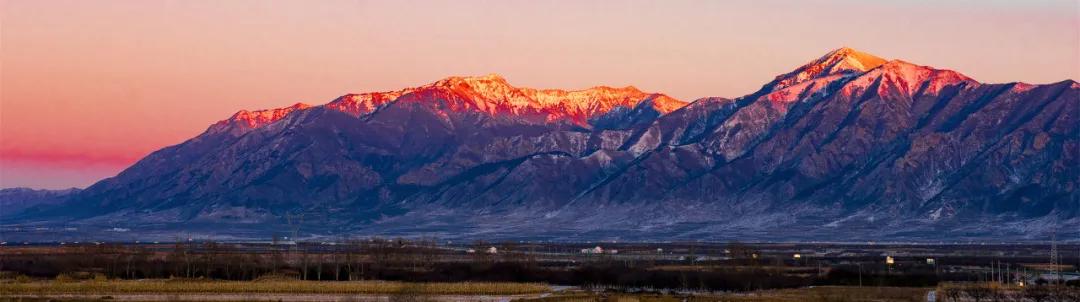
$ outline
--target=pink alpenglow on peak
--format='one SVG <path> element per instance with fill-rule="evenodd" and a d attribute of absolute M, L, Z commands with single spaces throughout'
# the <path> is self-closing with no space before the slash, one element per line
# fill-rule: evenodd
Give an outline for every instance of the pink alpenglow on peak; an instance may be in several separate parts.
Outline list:
<path fill-rule="evenodd" d="M 876 82 L 881 81 L 876 90 L 879 95 L 894 95 L 912 97 L 918 94 L 928 95 L 934 95 L 940 92 L 943 87 L 965 82 L 976 85 L 976 81 L 962 74 L 951 70 L 941 69 L 918 65 L 899 60 L 891 60 L 853 80 L 842 89 L 841 93 L 850 94 L 854 91 L 870 88 Z"/>
<path fill-rule="evenodd" d="M 273 123 L 282 119 L 289 114 L 295 111 L 309 109 L 310 105 L 302 103 L 297 103 L 287 107 L 252 111 L 244 110 L 239 111 L 226 120 L 219 121 L 211 126 L 207 131 L 213 133 L 224 132 L 226 131 L 236 135 L 242 134 L 254 129 Z"/>
<path fill-rule="evenodd" d="M 847 47 L 843 47 L 830 52 L 818 59 L 808 63 L 802 66 L 790 73 L 778 76 L 775 80 L 776 84 L 775 89 L 781 89 L 816 78 L 855 73 L 857 74 L 869 71 L 887 62 L 886 60 L 876 56 Z"/>
<path fill-rule="evenodd" d="M 355 117 L 363 117 L 395 102 L 422 104 L 444 112 L 476 112 L 501 117 L 518 116 L 526 120 L 543 123 L 565 122 L 590 128 L 589 121 L 620 107 L 631 109 L 646 105 L 660 114 L 667 114 L 688 104 L 663 94 L 643 92 L 632 85 L 620 88 L 601 86 L 578 90 L 540 89 L 513 86 L 504 78 L 494 73 L 482 76 L 451 76 L 426 85 L 394 91 L 346 94 L 322 106 L 328 109 L 342 112 Z M 919 91 L 935 93 L 946 86 L 962 82 L 975 81 L 957 72 L 921 66 L 898 60 L 889 61 L 861 51 L 844 47 L 835 50 L 788 73 L 779 76 L 764 88 L 766 93 L 760 97 L 768 100 L 771 107 L 778 112 L 786 112 L 790 105 L 802 99 L 824 92 L 831 84 L 851 81 L 843 86 L 842 91 L 867 88 L 881 77 L 883 84 L 878 89 L 895 89 L 910 97 Z M 243 110 L 211 126 L 210 132 L 227 132 L 238 135 L 275 122 L 294 112 L 309 109 L 309 105 L 298 103 L 290 107 L 253 111 Z"/>
<path fill-rule="evenodd" d="M 907 96 L 912 96 L 921 90 L 922 94 L 936 94 L 945 86 L 957 84 L 964 82 L 977 83 L 976 81 L 966 76 L 955 71 L 944 69 L 938 69 L 926 66 L 917 65 L 901 60 L 892 60 L 865 74 L 864 77 L 872 79 L 881 76 L 883 82 L 897 88 Z"/>
<path fill-rule="evenodd" d="M 494 116 L 542 116 L 545 122 L 568 121 L 572 123 L 585 126 L 589 119 L 606 113 L 617 107 L 633 108 L 642 102 L 649 101 L 653 109 L 662 114 L 670 112 L 685 106 L 685 102 L 660 94 L 643 92 L 632 86 L 617 88 L 601 86 L 580 90 L 573 90 L 520 88 L 512 85 L 504 78 L 495 74 L 469 77 L 455 76 L 446 78 L 427 85 L 395 91 L 351 94 L 340 97 L 325 105 L 328 108 L 359 117 L 373 112 L 382 106 L 395 102 L 400 98 L 407 102 L 418 102 L 452 111 L 478 111 Z"/>
<path fill-rule="evenodd" d="M 347 94 L 336 99 L 325 105 L 328 108 L 346 113 L 351 115 L 357 117 L 373 112 L 381 106 L 391 102 L 395 100 L 402 95 L 412 90 L 400 90 L 402 91 L 382 92 L 376 92 L 356 94 Z"/>
<path fill-rule="evenodd" d="M 847 47 L 843 47 L 832 51 L 823 56 L 800 67 L 791 72 L 777 76 L 766 88 L 768 93 L 764 97 L 773 103 L 773 107 L 781 111 L 786 110 L 786 104 L 792 103 L 825 89 L 829 84 L 844 77 L 857 76 L 885 64 L 886 60 L 876 56 Z"/>
<path fill-rule="evenodd" d="M 868 87 L 883 76 L 883 84 L 877 88 L 882 90 L 893 87 L 908 96 L 914 96 L 921 88 L 923 93 L 936 93 L 946 86 L 963 82 L 976 82 L 970 78 L 954 71 L 917 65 L 900 60 L 886 60 L 873 55 L 849 48 L 844 47 L 833 51 L 818 59 L 804 65 L 792 72 L 778 76 L 767 88 L 767 93 L 764 97 L 772 102 L 774 108 L 783 111 L 789 104 L 818 93 L 833 83 L 843 83 L 842 79 L 851 79 L 851 85 L 845 85 L 843 90 L 849 92 L 853 89 Z"/>
<path fill-rule="evenodd" d="M 651 101 L 652 108 L 661 114 L 673 111 L 686 105 L 687 103 L 662 94 L 646 93 L 632 86 L 618 88 L 599 86 L 581 90 L 519 88 L 511 85 L 501 76 L 491 74 L 486 76 L 470 77 L 451 77 L 424 87 L 444 87 L 475 101 L 483 101 L 485 104 L 476 104 L 481 110 L 492 114 L 507 113 L 516 115 L 521 114 L 538 113 L 545 114 L 548 122 L 566 120 L 579 125 L 586 125 L 589 119 L 606 113 L 617 107 L 633 108 L 645 101 Z"/>
<path fill-rule="evenodd" d="M 686 103 L 663 94 L 643 92 L 632 86 L 617 88 L 602 86 L 579 90 L 519 88 L 511 85 L 500 75 L 490 74 L 483 76 L 465 77 L 457 76 L 449 77 L 427 85 L 395 91 L 346 94 L 322 106 L 357 117 L 364 116 L 397 101 L 415 102 L 449 111 L 474 111 L 496 116 L 516 116 L 541 117 L 541 122 L 566 122 L 587 127 L 589 119 L 602 115 L 619 107 L 634 108 L 646 102 L 652 109 L 663 115 L 683 107 Z M 252 111 L 243 110 L 226 119 L 212 125 L 208 131 L 214 133 L 225 132 L 240 135 L 257 128 L 274 123 L 291 113 L 308 109 L 313 106 L 299 103 L 289 107 Z"/>

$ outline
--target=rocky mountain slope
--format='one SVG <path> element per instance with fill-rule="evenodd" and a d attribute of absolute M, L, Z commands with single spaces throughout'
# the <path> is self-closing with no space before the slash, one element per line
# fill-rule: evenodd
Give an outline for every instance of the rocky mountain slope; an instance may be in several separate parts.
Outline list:
<path fill-rule="evenodd" d="M 598 87 L 576 91 L 517 88 L 498 76 L 454 77 L 399 91 L 345 95 L 322 106 L 297 105 L 262 111 L 241 111 L 186 142 L 156 151 L 121 173 L 72 195 L 63 207 L 38 207 L 5 217 L 5 224 L 131 225 L 161 233 L 181 230 L 259 238 L 286 228 L 283 215 L 303 213 L 308 222 L 299 227 L 312 236 L 340 234 L 429 235 L 444 237 L 658 240 L 682 239 L 839 240 L 1039 239 L 1052 232 L 1080 239 L 1080 151 L 1080 84 L 1070 80 L 1046 85 L 980 83 L 957 72 L 881 58 L 844 47 L 776 78 L 754 93 L 734 99 L 704 98 L 687 104 L 664 95 L 627 88 Z M 202 230 L 200 226 L 229 226 Z"/>

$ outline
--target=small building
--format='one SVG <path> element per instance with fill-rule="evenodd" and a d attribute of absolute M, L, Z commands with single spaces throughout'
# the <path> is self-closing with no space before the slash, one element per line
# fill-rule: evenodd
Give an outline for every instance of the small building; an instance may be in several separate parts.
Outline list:
<path fill-rule="evenodd" d="M 586 254 L 602 254 L 605 252 L 604 251 L 600 246 L 596 246 L 596 247 L 589 249 L 588 248 L 584 249 L 581 250 L 581 253 Z"/>

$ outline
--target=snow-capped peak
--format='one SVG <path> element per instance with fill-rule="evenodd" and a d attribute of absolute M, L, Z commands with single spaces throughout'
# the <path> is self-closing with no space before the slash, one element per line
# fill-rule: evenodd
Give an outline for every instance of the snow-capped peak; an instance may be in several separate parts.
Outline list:
<path fill-rule="evenodd" d="M 897 91 L 909 96 L 914 95 L 917 91 L 921 90 L 925 93 L 935 94 L 948 85 L 954 85 L 964 82 L 976 83 L 976 81 L 964 75 L 952 70 L 934 68 L 910 63 L 899 59 L 889 61 L 851 81 L 849 85 L 845 86 L 844 90 L 860 89 L 868 87 L 881 77 L 882 83 L 878 90 L 883 90 L 889 87 L 894 87 Z"/>
<path fill-rule="evenodd" d="M 358 94 L 347 94 L 337 98 L 324 106 L 328 108 L 346 113 L 356 117 L 375 111 L 378 107 L 391 102 L 403 95 L 412 91 L 414 89 L 405 89 L 405 90 L 382 92 L 374 92 Z"/>
<path fill-rule="evenodd" d="M 830 73 L 842 71 L 853 70 L 864 72 L 875 68 L 887 62 L 885 59 L 847 47 L 842 47 L 827 54 L 815 62 L 827 66 L 826 71 Z"/>
<path fill-rule="evenodd" d="M 286 115 L 297 110 L 307 109 L 312 106 L 302 103 L 297 103 L 287 107 L 286 107 L 252 111 L 242 110 L 236 113 L 231 117 L 227 121 L 250 128 L 256 128 L 266 124 L 272 123 L 282 118 Z"/>
<path fill-rule="evenodd" d="M 401 97 L 409 95 L 408 101 L 426 102 L 451 95 L 460 100 L 460 104 L 439 104 L 453 110 L 471 109 L 494 115 L 543 115 L 547 121 L 566 120 L 585 126 L 589 118 L 603 114 L 617 107 L 631 108 L 648 101 L 655 110 L 662 113 L 670 112 L 682 107 L 686 103 L 662 94 L 646 93 L 632 86 L 619 88 L 600 86 L 579 90 L 519 88 L 512 85 L 504 78 L 495 73 L 481 76 L 452 76 L 423 86 L 392 92 L 353 94 L 343 96 L 326 105 L 326 107 L 358 116 L 374 111 L 377 107 L 390 103 Z"/>
<path fill-rule="evenodd" d="M 463 83 L 473 85 L 483 86 L 490 85 L 500 85 L 507 86 L 509 85 L 505 78 L 497 74 L 494 73 L 481 76 L 452 76 L 438 81 L 429 85 L 430 86 L 447 86 L 458 85 Z"/>
<path fill-rule="evenodd" d="M 778 90 L 804 82 L 809 80 L 831 76 L 853 74 L 860 74 L 878 67 L 888 61 L 876 56 L 847 47 L 842 47 L 828 53 L 821 57 L 804 65 L 793 71 L 776 77 L 772 90 Z"/>
<path fill-rule="evenodd" d="M 324 105 L 325 108 L 342 112 L 358 117 L 371 113 L 379 108 L 409 96 L 408 100 L 445 106 L 452 110 L 470 109 L 493 115 L 514 115 L 543 116 L 546 121 L 567 121 L 586 127 L 590 118 L 604 114 L 618 107 L 633 108 L 646 103 L 659 113 L 667 113 L 683 107 L 686 103 L 663 94 L 643 92 L 632 85 L 621 88 L 601 86 L 580 90 L 518 88 L 509 84 L 506 79 L 496 74 L 480 76 L 452 76 L 426 85 L 394 91 L 353 94 L 343 95 Z M 280 120 L 290 113 L 312 107 L 306 104 L 298 103 L 288 107 L 252 111 L 242 110 L 225 120 L 220 121 L 211 126 L 210 132 L 228 132 L 238 135 Z M 447 105 L 445 98 L 451 96 L 462 104 Z"/>
<path fill-rule="evenodd" d="M 298 102 L 293 105 L 285 107 L 251 111 L 245 110 L 240 110 L 227 119 L 218 122 L 214 124 L 209 128 L 208 132 L 223 132 L 227 131 L 236 134 L 241 134 L 253 129 L 276 122 L 291 113 L 295 111 L 307 109 L 311 107 L 310 105 Z"/>

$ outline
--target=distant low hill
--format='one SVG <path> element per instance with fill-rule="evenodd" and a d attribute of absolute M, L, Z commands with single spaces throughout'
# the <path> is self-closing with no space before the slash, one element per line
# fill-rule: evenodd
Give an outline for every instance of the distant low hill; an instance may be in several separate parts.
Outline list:
<path fill-rule="evenodd" d="M 33 189 L 29 188 L 20 187 L 14 188 L 0 189 L 0 215 L 16 213 L 30 207 L 52 205 L 65 201 L 67 197 L 80 191 L 81 190 L 75 188 L 55 190 Z"/>

